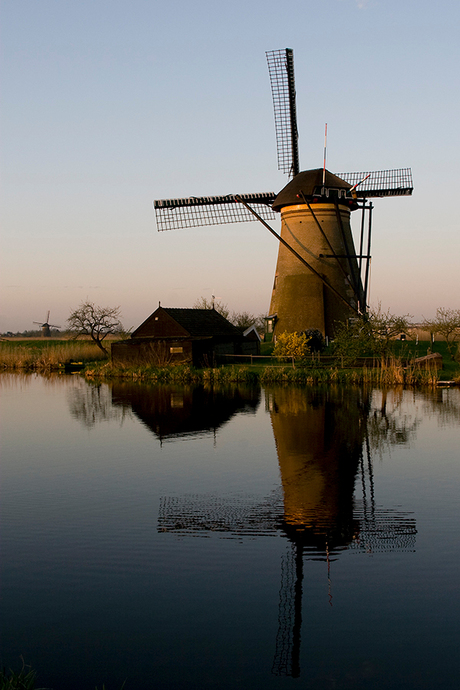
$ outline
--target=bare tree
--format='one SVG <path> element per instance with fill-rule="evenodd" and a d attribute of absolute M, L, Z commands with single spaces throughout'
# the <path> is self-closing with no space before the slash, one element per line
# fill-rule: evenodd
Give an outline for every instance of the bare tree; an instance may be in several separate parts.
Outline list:
<path fill-rule="evenodd" d="M 75 339 L 81 336 L 90 336 L 96 345 L 108 356 L 108 352 L 103 344 L 103 340 L 110 334 L 120 333 L 123 329 L 120 319 L 120 307 L 100 307 L 91 302 L 87 301 L 81 304 L 76 310 L 71 313 L 67 321 L 69 330 L 74 333 Z"/>
<path fill-rule="evenodd" d="M 246 311 L 242 312 L 232 312 L 230 320 L 232 324 L 243 330 L 245 330 L 251 326 L 256 324 L 258 318 Z"/>
<path fill-rule="evenodd" d="M 209 301 L 206 297 L 202 297 L 194 302 L 193 308 L 198 309 L 215 309 L 219 313 L 225 318 L 228 319 L 230 313 L 228 307 L 220 301 L 213 298 Z"/>
<path fill-rule="evenodd" d="M 455 309 L 438 308 L 436 311 L 436 317 L 431 320 L 424 319 L 423 324 L 424 328 L 433 334 L 438 334 L 444 337 L 451 358 L 454 359 L 454 352 L 456 344 L 460 339 L 460 309 L 454 310 Z"/>
<path fill-rule="evenodd" d="M 215 299 L 209 300 L 205 297 L 202 297 L 194 303 L 193 308 L 198 309 L 214 309 L 228 320 L 234 325 L 240 329 L 245 330 L 254 324 L 259 331 L 264 331 L 265 323 L 265 315 L 262 314 L 257 317 L 247 311 L 237 312 L 233 311 L 230 315 L 230 311 L 227 305 Z"/>
<path fill-rule="evenodd" d="M 393 315 L 389 310 L 383 311 L 379 302 L 377 308 L 370 309 L 366 316 L 357 318 L 341 324 L 338 326 L 334 340 L 334 352 L 345 361 L 352 361 L 358 357 L 365 356 L 375 356 L 385 358 L 391 356 L 396 338 L 401 334 L 409 333 L 411 315 L 407 314 L 402 316 Z"/>
<path fill-rule="evenodd" d="M 389 309 L 385 313 L 382 309 L 380 301 L 377 307 L 369 310 L 367 319 L 368 321 L 368 329 L 374 341 L 373 347 L 376 352 L 383 356 L 388 356 L 391 352 L 392 348 L 392 344 L 397 337 L 402 334 L 408 335 L 410 328 L 410 321 L 413 317 L 409 313 L 402 316 L 392 314 Z"/>

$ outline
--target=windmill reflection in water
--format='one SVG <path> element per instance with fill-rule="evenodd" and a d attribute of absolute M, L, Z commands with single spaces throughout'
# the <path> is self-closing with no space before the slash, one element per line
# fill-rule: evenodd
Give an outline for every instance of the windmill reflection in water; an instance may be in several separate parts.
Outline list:
<path fill-rule="evenodd" d="M 209 494 L 162 497 L 160 506 L 157 531 L 192 537 L 211 533 L 240 539 L 278 535 L 282 531 L 289 540 L 288 549 L 282 558 L 278 632 L 272 672 L 276 675 L 300 676 L 300 654 L 303 566 L 305 559 L 326 562 L 329 581 L 329 600 L 332 606 L 331 581 L 331 564 L 343 550 L 352 549 L 366 553 L 379 551 L 414 550 L 416 527 L 413 515 L 377 506 L 375 499 L 372 457 L 385 443 L 404 442 L 415 429 L 416 422 L 406 423 L 393 418 L 387 409 L 384 395 L 380 410 L 371 405 L 371 394 L 365 391 L 330 387 L 326 389 L 265 389 L 265 407 L 271 418 L 281 477 L 281 488 L 264 499 L 243 493 L 218 495 Z M 260 403 L 260 389 L 237 387 L 220 392 L 215 388 L 200 387 L 183 389 L 166 386 L 152 386 L 150 392 L 131 384 L 114 384 L 112 391 L 112 401 L 119 406 L 129 404 L 135 414 L 161 441 L 204 433 L 213 433 L 237 412 L 255 411 Z M 355 496 L 355 486 L 360 486 L 361 498 Z"/>

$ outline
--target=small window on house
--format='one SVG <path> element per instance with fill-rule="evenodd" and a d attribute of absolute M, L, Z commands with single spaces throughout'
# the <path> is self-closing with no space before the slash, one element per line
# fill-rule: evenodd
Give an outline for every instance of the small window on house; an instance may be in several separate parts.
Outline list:
<path fill-rule="evenodd" d="M 170 353 L 173 354 L 179 354 L 183 353 L 183 347 L 170 347 Z"/>

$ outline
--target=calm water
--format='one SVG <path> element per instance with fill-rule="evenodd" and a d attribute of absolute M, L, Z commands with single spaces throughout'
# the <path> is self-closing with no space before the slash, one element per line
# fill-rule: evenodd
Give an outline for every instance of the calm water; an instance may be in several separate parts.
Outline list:
<path fill-rule="evenodd" d="M 460 572 L 460 390 L 426 392 L 328 389 L 150 387 L 125 384 L 90 386 L 77 376 L 54 378 L 2 375 L 1 546 L 1 665 L 19 667 L 21 656 L 38 671 L 39 684 L 56 690 L 117 689 L 126 678 L 126 689 L 245 688 L 354 688 L 459 688 Z"/>

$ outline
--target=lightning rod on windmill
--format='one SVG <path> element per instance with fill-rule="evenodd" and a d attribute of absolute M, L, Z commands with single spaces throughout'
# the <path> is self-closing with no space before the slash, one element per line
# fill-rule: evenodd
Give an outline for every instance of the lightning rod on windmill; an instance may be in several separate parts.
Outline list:
<path fill-rule="evenodd" d="M 324 144 L 323 165 L 323 179 L 322 184 L 323 182 L 323 187 L 325 186 L 326 172 L 326 161 L 327 141 L 327 123 L 325 123 L 325 129 Z"/>

